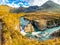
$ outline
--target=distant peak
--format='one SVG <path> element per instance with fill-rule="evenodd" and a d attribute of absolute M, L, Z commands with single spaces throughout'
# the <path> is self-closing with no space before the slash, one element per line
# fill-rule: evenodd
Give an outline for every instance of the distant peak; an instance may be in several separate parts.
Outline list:
<path fill-rule="evenodd" d="M 49 0 L 46 2 L 53 2 L 55 1 Z"/>
<path fill-rule="evenodd" d="M 50 1 L 52 0 L 47 0 Z"/>
<path fill-rule="evenodd" d="M 57 4 L 51 0 L 49 0 L 45 3 L 50 4 Z"/>
<path fill-rule="evenodd" d="M 52 0 L 48 0 L 47 2 L 54 2 Z"/>

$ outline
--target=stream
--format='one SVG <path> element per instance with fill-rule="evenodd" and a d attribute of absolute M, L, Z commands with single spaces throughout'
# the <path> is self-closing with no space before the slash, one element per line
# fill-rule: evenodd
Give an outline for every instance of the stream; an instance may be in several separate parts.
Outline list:
<path fill-rule="evenodd" d="M 60 30 L 60 26 L 58 26 L 51 28 L 43 30 L 45 31 L 41 31 L 41 30 L 36 32 L 36 31 L 29 33 L 24 32 L 24 27 L 28 25 L 29 23 L 30 22 L 26 20 L 22 17 L 21 19 L 20 17 L 21 25 L 21 32 L 23 32 L 22 35 L 25 34 L 25 36 L 30 37 L 34 39 L 34 38 L 40 41 L 42 41 L 50 39 L 51 34 L 55 32 Z M 35 27 L 34 29 L 36 29 Z M 38 30 L 38 29 L 37 28 L 37 30 Z M 37 36 L 39 37 L 36 37 Z"/>

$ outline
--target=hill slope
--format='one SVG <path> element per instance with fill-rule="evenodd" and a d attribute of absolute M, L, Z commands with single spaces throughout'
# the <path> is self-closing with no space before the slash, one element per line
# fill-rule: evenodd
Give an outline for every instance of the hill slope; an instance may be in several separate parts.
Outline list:
<path fill-rule="evenodd" d="M 9 12 L 12 7 L 10 7 L 6 5 L 0 5 L 0 12 Z"/>
<path fill-rule="evenodd" d="M 55 3 L 51 1 L 47 1 L 47 2 L 43 4 L 40 8 L 40 10 L 51 11 L 60 11 L 60 5 Z"/>

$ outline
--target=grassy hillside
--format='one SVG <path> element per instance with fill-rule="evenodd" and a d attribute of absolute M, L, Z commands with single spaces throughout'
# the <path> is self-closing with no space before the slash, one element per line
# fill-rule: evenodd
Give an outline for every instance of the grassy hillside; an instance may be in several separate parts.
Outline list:
<path fill-rule="evenodd" d="M 51 18 L 58 19 L 60 18 L 60 13 L 52 12 L 54 13 L 50 12 L 30 12 L 32 13 L 27 13 L 25 14 L 25 18 L 29 19 L 30 20 L 35 20 L 37 18 L 48 18 L 46 19 L 50 18 L 53 19 Z"/>
<path fill-rule="evenodd" d="M 6 5 L 1 5 L 0 8 L 0 12 L 4 12 L 8 13 L 11 7 L 10 7 Z"/>

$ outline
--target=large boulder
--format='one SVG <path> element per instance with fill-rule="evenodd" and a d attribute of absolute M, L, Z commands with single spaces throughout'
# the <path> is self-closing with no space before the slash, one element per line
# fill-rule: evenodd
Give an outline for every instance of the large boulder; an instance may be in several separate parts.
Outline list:
<path fill-rule="evenodd" d="M 25 32 L 33 32 L 34 30 L 34 29 L 31 23 L 29 24 L 24 28 Z"/>
<path fill-rule="evenodd" d="M 38 19 L 40 20 L 34 20 L 39 23 L 36 24 L 36 25 L 39 30 L 43 30 L 47 28 L 47 20 L 43 19 Z"/>

